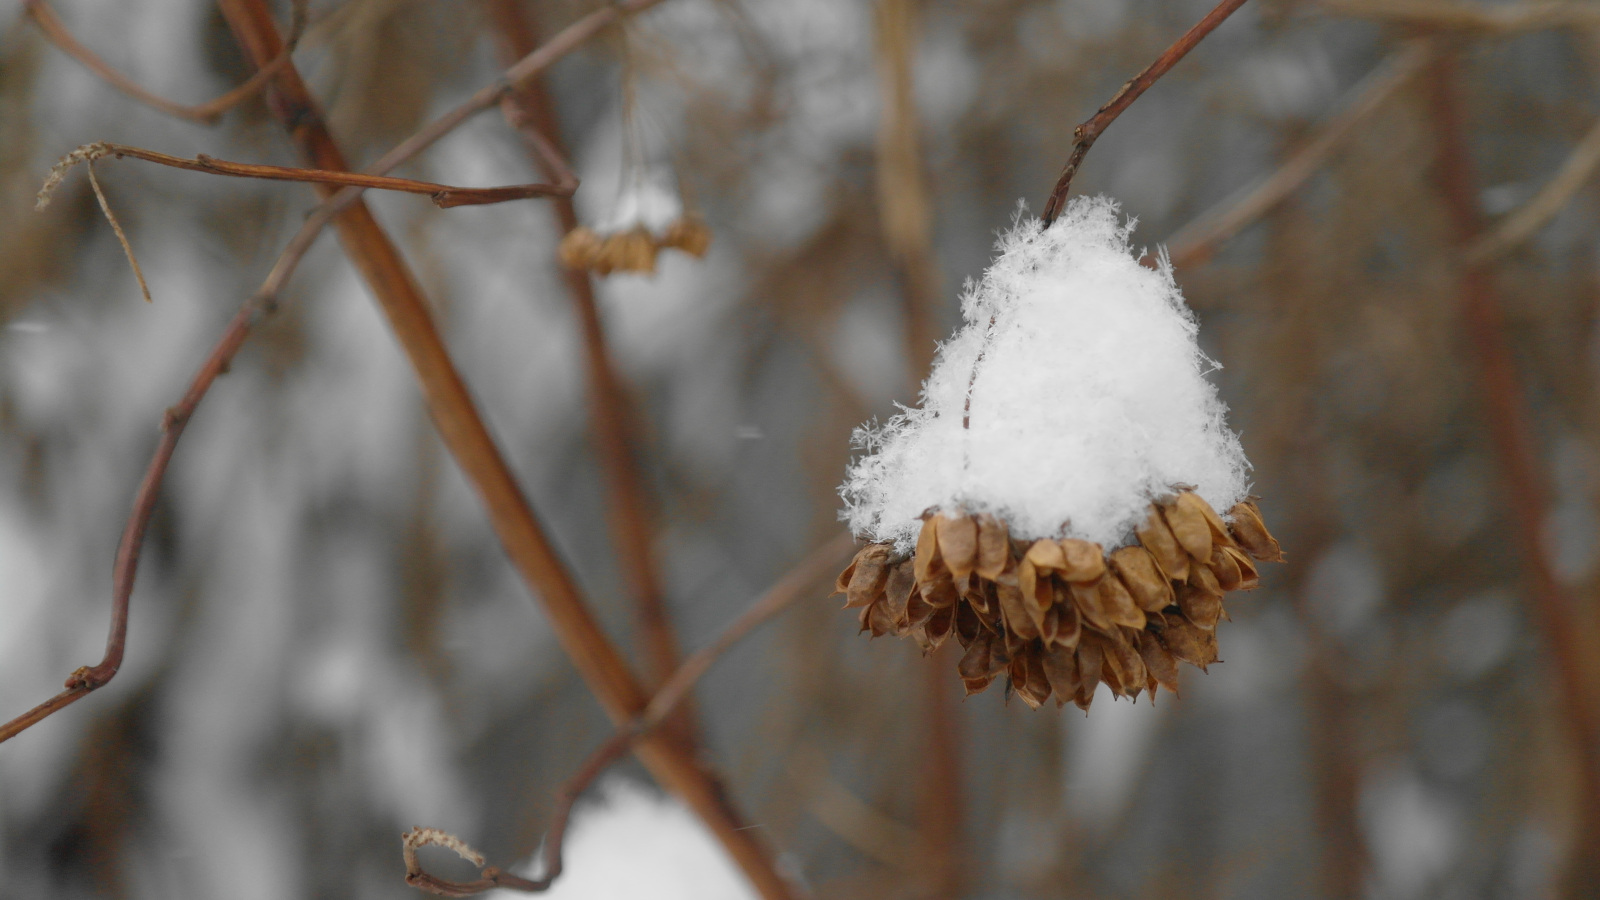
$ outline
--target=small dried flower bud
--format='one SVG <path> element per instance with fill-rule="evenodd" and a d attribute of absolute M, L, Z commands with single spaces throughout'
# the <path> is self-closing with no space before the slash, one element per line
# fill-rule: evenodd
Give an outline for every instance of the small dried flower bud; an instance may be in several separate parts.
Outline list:
<path fill-rule="evenodd" d="M 1215 632 L 1205 630 L 1187 622 L 1179 621 L 1169 625 L 1159 635 L 1161 643 L 1176 658 L 1199 667 L 1203 670 L 1218 659 L 1218 646 Z"/>
<path fill-rule="evenodd" d="M 1178 693 L 1178 678 L 1177 661 L 1151 631 L 1140 632 L 1139 643 L 1139 650 L 1149 678 L 1175 694 Z M 1150 689 L 1153 697 L 1154 691 L 1153 685 Z"/>
<path fill-rule="evenodd" d="M 1097 587 L 1102 609 L 1108 622 L 1114 625 L 1143 628 L 1146 623 L 1146 617 L 1128 590 L 1116 576 L 1108 575 L 1100 580 Z"/>
<path fill-rule="evenodd" d="M 1075 648 L 1057 646 L 1042 655 L 1041 660 L 1043 671 L 1050 686 L 1060 705 L 1076 696 L 1079 676 Z"/>
<path fill-rule="evenodd" d="M 617 242 L 615 270 L 625 272 L 647 274 L 654 273 L 657 253 L 657 244 L 648 230 L 640 226 L 613 237 Z M 607 238 L 608 244 L 613 238 Z"/>
<path fill-rule="evenodd" d="M 1236 589 L 1243 591 L 1252 590 L 1259 586 L 1259 575 L 1258 570 L 1253 561 L 1242 551 L 1233 547 L 1227 547 L 1222 550 L 1240 570 L 1240 583 Z"/>
<path fill-rule="evenodd" d="M 1066 539 L 1059 542 L 1064 560 L 1061 577 L 1074 582 L 1093 582 L 1100 578 L 1106 571 L 1105 559 L 1100 545 L 1086 541 L 1071 539 Z"/>
<path fill-rule="evenodd" d="M 1220 596 L 1197 588 L 1192 583 L 1178 587 L 1178 604 L 1185 618 L 1196 626 L 1208 630 L 1214 629 L 1222 612 L 1222 601 Z"/>
<path fill-rule="evenodd" d="M 974 517 L 977 525 L 977 551 L 976 572 L 985 579 L 998 580 L 1010 565 L 1010 544 L 1008 531 L 1004 523 L 991 514 L 984 513 Z"/>
<path fill-rule="evenodd" d="M 1058 572 L 1066 569 L 1067 561 L 1062 547 L 1059 542 L 1046 539 L 1040 539 L 1033 542 L 1026 552 L 1025 559 L 1030 562 L 1043 573 L 1048 572 Z"/>
<path fill-rule="evenodd" d="M 1203 562 L 1210 558 L 1212 543 L 1211 529 L 1200 507 L 1205 503 L 1190 491 L 1183 491 L 1168 504 L 1163 504 L 1162 510 L 1175 538 L 1188 554 L 1196 560 Z"/>
<path fill-rule="evenodd" d="M 1189 558 L 1167 524 L 1158 507 L 1152 506 L 1150 514 L 1144 526 L 1135 530 L 1139 541 L 1153 556 L 1168 579 L 1179 581 L 1185 580 L 1188 575 Z"/>
<path fill-rule="evenodd" d="M 971 574 L 977 564 L 978 544 L 978 526 L 970 516 L 940 514 L 934 518 L 940 553 L 956 580 L 960 580 Z"/>
<path fill-rule="evenodd" d="M 1147 611 L 1158 611 L 1173 603 L 1173 594 L 1170 582 L 1166 579 L 1152 554 L 1143 547 L 1135 545 L 1118 549 L 1112 553 L 1110 558 L 1111 566 L 1141 609 Z"/>
<path fill-rule="evenodd" d="M 1258 509 L 1253 501 L 1245 500 L 1235 505 L 1229 514 L 1232 521 L 1232 533 L 1242 548 L 1254 559 L 1262 561 L 1283 561 L 1283 554 L 1278 543 L 1267 530 Z"/>
<path fill-rule="evenodd" d="M 697 258 L 703 258 L 708 249 L 712 239 L 712 233 L 708 226 L 697 217 L 685 216 L 672 222 L 664 233 L 661 243 L 662 247 L 675 247 Z"/>
<path fill-rule="evenodd" d="M 602 241 L 588 226 L 578 226 L 567 233 L 558 246 L 558 256 L 562 264 L 568 268 L 582 270 L 592 268 L 600 252 Z"/>
<path fill-rule="evenodd" d="M 918 583 L 926 583 L 932 580 L 936 567 L 943 568 L 937 541 L 937 527 L 933 516 L 924 520 L 920 531 L 915 553 L 915 575 Z"/>
<path fill-rule="evenodd" d="M 854 564 L 854 571 L 847 587 L 847 599 L 846 608 L 867 607 L 881 596 L 889 573 L 888 562 L 892 545 L 881 543 L 870 545 L 859 553 Z"/>

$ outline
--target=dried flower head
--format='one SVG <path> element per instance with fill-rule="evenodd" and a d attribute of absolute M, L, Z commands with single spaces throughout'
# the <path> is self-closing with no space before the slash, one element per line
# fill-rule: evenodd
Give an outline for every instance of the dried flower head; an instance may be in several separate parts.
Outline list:
<path fill-rule="evenodd" d="M 870 542 L 840 578 L 839 587 L 870 633 L 909 635 L 930 651 L 955 634 L 965 651 L 958 668 L 970 694 L 1004 674 L 1023 701 L 1036 707 L 1051 696 L 1086 707 L 1102 680 L 1118 695 L 1134 696 L 1159 684 L 1175 691 L 1177 660 L 1204 667 L 1217 660 L 1216 630 L 1225 593 L 1257 586 L 1256 562 L 1282 558 L 1247 492 L 1248 463 L 1207 374 L 1217 366 L 1197 348 L 1197 327 L 1166 265 L 1154 270 L 1140 265 L 1114 202 L 1078 197 L 1048 230 L 1035 220 L 1022 222 L 1001 239 L 997 260 L 963 298 L 964 326 L 941 348 L 918 409 L 906 410 L 881 429 L 858 431 L 858 444 L 870 452 L 854 464 L 842 492 L 852 530 Z"/>
<path fill-rule="evenodd" d="M 559 258 L 568 268 L 588 270 L 602 277 L 614 272 L 644 274 L 654 273 L 658 251 L 669 248 L 680 250 L 697 258 L 703 257 L 710 245 L 711 231 L 699 217 L 685 211 L 677 193 L 661 179 L 641 177 L 623 194 L 616 210 L 605 222 L 593 229 L 582 225 L 569 232 L 559 245 Z"/>
<path fill-rule="evenodd" d="M 910 637 L 929 653 L 954 635 L 964 651 L 957 668 L 969 694 L 980 692 L 1004 674 L 1021 700 L 1036 708 L 1052 696 L 1088 708 L 1098 684 L 1105 681 L 1115 695 L 1133 697 L 1161 686 L 1176 693 L 1178 661 L 1204 668 L 1219 659 L 1215 627 L 1226 615 L 1222 600 L 1228 592 L 1252 590 L 1259 582 L 1256 562 L 1282 560 L 1281 548 L 1266 530 L 1253 500 L 1240 501 L 1225 520 L 1193 491 L 1183 491 L 1152 503 L 1133 543 L 1106 553 L 1099 544 L 1073 538 L 1014 539 L 1004 522 L 991 514 L 933 514 L 924 520 L 914 552 L 907 555 L 885 541 L 865 545 L 838 578 L 836 592 L 846 594 L 846 608 L 858 608 L 862 631 Z"/>

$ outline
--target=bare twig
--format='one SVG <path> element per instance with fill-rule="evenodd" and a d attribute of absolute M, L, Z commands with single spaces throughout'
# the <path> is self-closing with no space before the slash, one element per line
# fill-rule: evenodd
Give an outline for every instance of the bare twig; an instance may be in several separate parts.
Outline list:
<path fill-rule="evenodd" d="M 1092 117 L 1076 127 L 1074 132 L 1075 142 L 1067 163 L 1047 201 L 1041 218 L 1048 227 L 1064 208 L 1072 180 L 1090 148 L 1107 127 L 1156 81 L 1164 75 L 1194 47 L 1243 4 L 1246 0 L 1222 0 L 1219 4 L 1175 42 L 1144 70 L 1129 81 Z"/>
<path fill-rule="evenodd" d="M 534 893 L 546 891 L 563 871 L 562 845 L 574 804 L 605 769 L 625 755 L 638 742 L 666 722 L 687 697 L 696 683 L 724 653 L 754 630 L 803 597 L 807 589 L 828 578 L 855 543 L 848 534 L 842 534 L 812 552 L 775 583 L 720 633 L 710 644 L 693 654 L 672 674 L 639 715 L 619 727 L 607 741 L 597 748 L 557 794 L 552 820 L 543 848 L 544 874 L 536 880 L 520 878 L 493 867 L 483 869 L 477 882 L 455 882 L 435 877 L 421 869 L 412 848 L 420 843 L 439 843 L 452 848 L 463 847 L 468 853 L 457 852 L 481 867 L 484 862 L 459 839 L 436 829 L 415 829 L 404 837 L 403 847 L 407 869 L 406 883 L 442 896 L 463 897 L 500 887 Z"/>
<path fill-rule="evenodd" d="M 1600 7 L 1587 3 L 1565 2 L 1525 2 L 1498 4 L 1457 2 L 1453 0 L 1320 0 L 1318 6 L 1327 13 L 1421 27 L 1457 29 L 1506 34 L 1561 27 L 1592 27 L 1600 23 Z"/>
<path fill-rule="evenodd" d="M 678 668 L 679 650 L 667 611 L 654 548 L 651 504 L 634 450 L 637 430 L 625 389 L 610 352 L 591 276 L 586 271 L 561 266 L 582 332 L 587 380 L 591 397 L 590 420 L 606 489 L 610 525 L 619 566 L 633 602 L 643 646 L 647 684 L 657 688 Z M 535 75 L 504 97 L 500 106 L 507 121 L 523 136 L 536 163 L 550 176 L 567 165 L 553 103 L 540 78 Z M 498 53 L 508 65 L 531 52 L 538 44 L 534 23 L 517 0 L 494 0 L 488 7 Z M 551 206 L 563 235 L 579 225 L 577 214 L 570 199 L 558 198 Z M 687 742 L 694 742 L 693 717 L 686 708 L 671 728 L 675 736 Z"/>
<path fill-rule="evenodd" d="M 146 90 L 114 68 L 75 38 L 44 0 L 24 0 L 24 7 L 46 37 L 61 50 L 71 56 L 104 81 L 133 99 L 166 114 L 211 125 L 226 111 L 258 94 L 271 79 L 288 64 L 306 24 L 306 0 L 293 0 L 290 36 L 282 52 L 243 84 L 208 102 L 192 106 L 176 103 Z"/>
<path fill-rule="evenodd" d="M 40 204 L 47 202 L 48 194 L 60 180 L 56 171 L 77 161 L 90 161 L 107 157 L 119 158 L 129 157 L 170 167 L 223 176 L 357 187 L 428 195 L 441 208 L 491 204 L 540 197 L 570 197 L 578 185 L 568 169 L 565 181 L 554 184 L 528 184 L 486 188 L 468 188 L 402 178 L 310 168 L 288 167 L 232 162 L 200 154 L 190 159 L 136 147 L 105 142 L 83 145 L 64 158 L 41 191 Z"/>
<path fill-rule="evenodd" d="M 1484 265 L 1500 258 L 1532 236 L 1567 205 L 1572 197 L 1590 178 L 1600 164 L 1600 123 L 1596 123 L 1574 149 L 1555 176 L 1548 182 L 1524 205 L 1501 221 L 1493 231 L 1477 238 L 1466 251 L 1465 258 L 1468 265 Z"/>
<path fill-rule="evenodd" d="M 1432 51 L 1429 43 L 1420 39 L 1392 55 L 1353 87 L 1350 100 L 1318 129 L 1317 134 L 1270 175 L 1227 199 L 1179 230 L 1169 242 L 1171 262 L 1178 267 L 1206 262 L 1219 246 L 1296 191 L 1359 127 L 1424 67 Z"/>
<path fill-rule="evenodd" d="M 86 167 L 91 187 L 104 214 L 125 254 L 145 300 L 150 303 L 152 299 L 147 282 L 124 230 L 110 207 L 107 199 L 96 177 L 92 161 L 86 160 Z"/>
<path fill-rule="evenodd" d="M 154 510 L 159 488 L 185 422 L 217 376 L 226 370 L 256 321 L 276 308 L 278 295 L 327 224 L 358 201 L 365 189 L 347 186 L 328 198 L 311 214 L 279 256 L 262 287 L 248 300 L 222 335 L 180 403 L 167 411 L 160 443 L 147 468 L 122 535 L 114 568 L 110 633 L 102 662 L 78 669 L 67 681 L 67 689 L 0 727 L 0 742 L 4 742 L 109 682 L 120 666 L 126 632 L 129 600 L 144 534 Z M 574 23 L 517 64 L 525 77 L 532 77 L 597 33 L 604 25 L 618 20 L 617 7 L 608 7 Z M 432 141 L 414 142 L 411 153 L 390 152 L 369 174 L 383 174 L 429 146 Z M 632 8 L 641 9 L 658 0 L 646 3 L 636 0 Z M 54 170 L 51 175 L 57 184 L 61 178 Z M 44 190 L 55 187 L 48 178 Z"/>
<path fill-rule="evenodd" d="M 1600 833 L 1600 692 L 1587 667 L 1585 646 L 1571 598 L 1554 573 L 1545 552 L 1545 514 L 1548 507 L 1535 441 L 1535 426 L 1520 384 L 1492 271 L 1484 264 L 1466 263 L 1459 273 L 1461 310 L 1472 347 L 1490 433 L 1514 523 L 1512 530 L 1529 584 L 1533 610 L 1548 649 L 1564 723 L 1579 765 L 1579 800 L 1585 836 L 1574 844 L 1577 853 L 1589 857 L 1593 845 L 1587 841 Z M 1475 178 L 1464 132 L 1453 55 L 1441 54 L 1433 64 L 1430 107 L 1436 135 L 1443 202 L 1452 221 L 1458 246 L 1470 248 L 1482 233 Z"/>

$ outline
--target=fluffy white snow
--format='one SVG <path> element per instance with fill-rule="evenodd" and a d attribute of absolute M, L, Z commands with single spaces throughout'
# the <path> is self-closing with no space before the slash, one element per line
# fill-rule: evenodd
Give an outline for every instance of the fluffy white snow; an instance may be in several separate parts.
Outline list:
<path fill-rule="evenodd" d="M 1017 538 L 1075 536 L 1113 547 L 1126 543 L 1152 496 L 1186 483 L 1222 513 L 1246 495 L 1248 463 L 1207 374 L 1218 366 L 1199 351 L 1196 324 L 1164 259 L 1159 271 L 1139 265 L 1115 201 L 1079 196 L 1048 230 L 1035 218 L 1023 218 L 998 241 L 998 256 L 979 282 L 968 285 L 961 302 L 965 324 L 940 349 L 918 408 L 904 410 L 884 425 L 857 429 L 856 444 L 869 452 L 852 465 L 840 492 L 847 506 L 843 516 L 856 534 L 912 549 L 925 509 L 988 511 L 1005 518 Z"/>
<path fill-rule="evenodd" d="M 756 893 L 703 824 L 675 799 L 663 796 L 631 781 L 616 779 L 603 785 L 603 801 L 578 808 L 564 844 L 564 872 L 543 897 L 560 900 L 756 900 Z M 528 895 L 499 890 L 488 895 L 494 900 L 522 899 Z"/>

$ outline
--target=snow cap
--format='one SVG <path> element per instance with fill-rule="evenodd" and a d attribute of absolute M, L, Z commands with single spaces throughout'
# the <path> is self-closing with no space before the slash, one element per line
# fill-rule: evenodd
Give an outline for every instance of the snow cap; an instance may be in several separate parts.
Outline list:
<path fill-rule="evenodd" d="M 990 512 L 1006 520 L 1013 538 L 1077 537 L 1111 548 L 1130 542 L 1152 499 L 1189 484 L 1215 509 L 1227 510 L 1247 495 L 1249 466 L 1237 437 L 1225 424 L 1226 408 L 1205 375 L 1219 367 L 1199 350 L 1196 325 L 1162 252 L 1160 269 L 1142 267 L 1129 242 L 1134 222 L 1122 223 L 1117 203 L 1104 197 L 1077 197 L 1048 229 L 1036 218 L 1021 218 L 997 243 L 997 257 L 978 282 L 968 284 L 962 298 L 963 326 L 940 348 L 917 409 L 904 409 L 885 424 L 857 428 L 855 444 L 868 452 L 851 466 L 840 492 L 847 506 L 842 515 L 857 535 L 911 552 L 927 510 Z"/>

